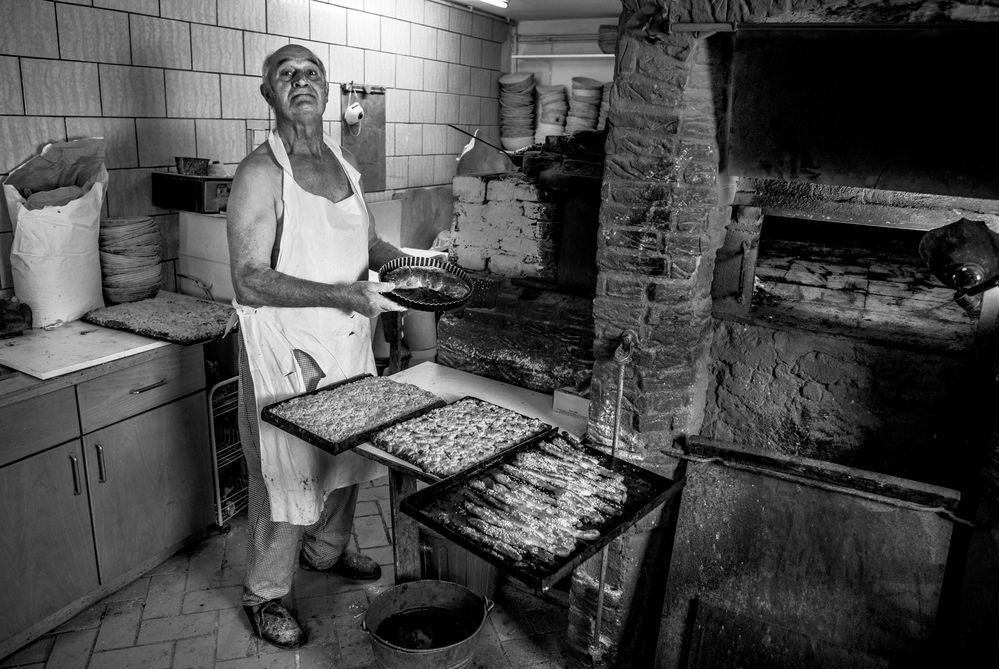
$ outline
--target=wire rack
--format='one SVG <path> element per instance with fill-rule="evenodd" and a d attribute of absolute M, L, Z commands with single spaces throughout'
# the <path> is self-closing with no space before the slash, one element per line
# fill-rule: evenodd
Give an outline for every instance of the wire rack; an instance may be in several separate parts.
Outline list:
<path fill-rule="evenodd" d="M 209 394 L 212 422 L 212 448 L 216 523 L 221 528 L 226 526 L 229 520 L 247 507 L 248 481 L 238 428 L 237 416 L 238 398 L 238 376 L 220 382 L 213 386 Z"/>

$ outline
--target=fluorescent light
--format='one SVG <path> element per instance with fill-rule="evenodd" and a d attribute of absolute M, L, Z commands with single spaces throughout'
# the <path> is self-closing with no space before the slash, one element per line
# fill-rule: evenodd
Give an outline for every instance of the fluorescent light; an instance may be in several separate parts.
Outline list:
<path fill-rule="evenodd" d="M 508 4 L 508 0 L 479 0 L 483 3 L 501 8 L 507 8 Z"/>

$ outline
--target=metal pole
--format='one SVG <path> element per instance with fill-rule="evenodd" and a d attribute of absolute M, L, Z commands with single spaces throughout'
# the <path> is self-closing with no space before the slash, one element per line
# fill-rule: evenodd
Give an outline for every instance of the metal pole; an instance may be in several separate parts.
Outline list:
<path fill-rule="evenodd" d="M 622 335 L 621 342 L 615 350 L 614 358 L 618 365 L 618 374 L 617 393 L 615 406 L 611 452 L 611 457 L 615 457 L 619 441 L 621 418 L 626 365 L 630 360 L 634 347 L 638 340 L 637 333 L 627 329 Z M 603 653 L 600 643 L 600 630 L 602 626 L 604 588 L 606 575 L 608 543 L 601 551 L 600 573 L 597 592 L 597 606 L 591 642 L 589 649 L 592 666 L 596 666 L 601 660 Z"/>

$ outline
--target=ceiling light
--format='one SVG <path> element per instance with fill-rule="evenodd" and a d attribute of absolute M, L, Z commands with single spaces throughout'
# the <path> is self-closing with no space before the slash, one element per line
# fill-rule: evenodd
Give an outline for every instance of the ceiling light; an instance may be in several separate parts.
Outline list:
<path fill-rule="evenodd" d="M 486 4 L 502 8 L 507 8 L 508 2 L 507 0 L 479 0 L 485 4 Z"/>

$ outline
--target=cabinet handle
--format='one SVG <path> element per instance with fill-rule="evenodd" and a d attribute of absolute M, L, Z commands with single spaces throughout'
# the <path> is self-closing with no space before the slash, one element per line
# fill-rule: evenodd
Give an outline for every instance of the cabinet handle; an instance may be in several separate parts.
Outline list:
<path fill-rule="evenodd" d="M 73 477 L 74 495 L 81 495 L 82 491 L 80 485 L 80 478 L 79 461 L 77 457 L 70 454 L 69 459 L 71 460 Z"/>
<path fill-rule="evenodd" d="M 98 443 L 94 445 L 97 452 L 98 466 L 99 482 L 102 483 L 106 482 L 106 471 L 104 455 L 104 450 L 101 444 Z"/>
<path fill-rule="evenodd" d="M 167 378 L 163 378 L 158 381 L 143 387 L 134 389 L 130 391 L 130 394 L 135 395 L 143 393 L 161 386 L 167 384 Z"/>

